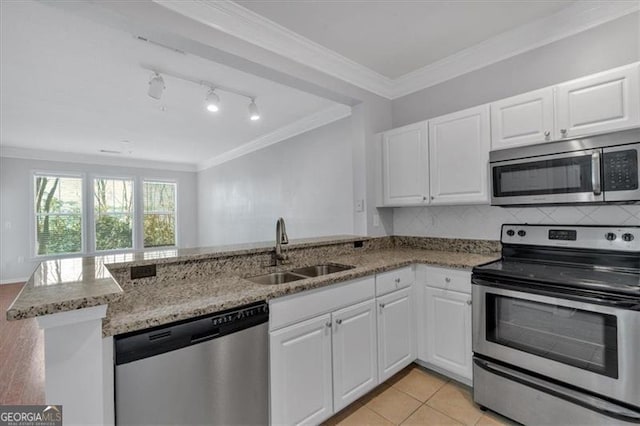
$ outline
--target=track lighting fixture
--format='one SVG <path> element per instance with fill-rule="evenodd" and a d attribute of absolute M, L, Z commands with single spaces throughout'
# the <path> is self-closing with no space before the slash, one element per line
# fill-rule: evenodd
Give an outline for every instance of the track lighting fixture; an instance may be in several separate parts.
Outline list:
<path fill-rule="evenodd" d="M 250 120 L 255 121 L 260 119 L 260 114 L 254 98 L 252 98 L 250 103 L 249 106 L 249 116 Z"/>
<path fill-rule="evenodd" d="M 219 96 L 215 93 L 215 89 L 211 88 L 206 96 L 205 101 L 205 105 L 206 109 L 210 112 L 215 112 L 219 111 L 220 107 L 220 100 Z"/>
<path fill-rule="evenodd" d="M 156 71 L 149 81 L 148 95 L 155 99 L 160 100 L 165 86 L 163 79 Z"/>
<path fill-rule="evenodd" d="M 163 70 L 159 70 L 154 66 L 143 65 L 142 68 L 153 72 L 149 82 L 148 95 L 157 100 L 161 99 L 165 87 L 164 80 L 161 74 L 197 85 L 207 87 L 207 92 L 204 101 L 204 106 L 208 112 L 217 112 L 220 110 L 221 102 L 218 94 L 220 91 L 249 99 L 250 102 L 248 106 L 249 118 L 252 121 L 260 120 L 261 116 L 256 101 L 256 96 L 250 93 L 219 85 L 209 81 L 199 80 L 183 75 Z M 160 107 L 164 111 L 165 107 Z"/>

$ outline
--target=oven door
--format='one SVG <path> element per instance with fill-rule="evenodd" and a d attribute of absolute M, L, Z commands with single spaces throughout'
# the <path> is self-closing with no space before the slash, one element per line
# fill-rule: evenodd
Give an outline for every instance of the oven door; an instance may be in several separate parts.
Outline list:
<path fill-rule="evenodd" d="M 482 285 L 482 279 L 473 279 L 473 350 L 477 354 L 510 364 L 610 398 L 640 407 L 640 315 L 640 311 L 636 311 L 572 300 Z"/>
<path fill-rule="evenodd" d="M 591 203 L 604 201 L 603 190 L 601 182 L 601 150 L 595 149 L 498 162 L 491 164 L 492 194 L 492 205 L 513 205 L 536 204 L 565 203 Z"/>

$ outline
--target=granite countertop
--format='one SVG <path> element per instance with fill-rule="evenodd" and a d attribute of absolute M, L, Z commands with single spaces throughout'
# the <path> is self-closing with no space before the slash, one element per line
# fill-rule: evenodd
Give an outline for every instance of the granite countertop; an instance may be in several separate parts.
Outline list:
<path fill-rule="evenodd" d="M 264 285 L 256 284 L 240 276 L 229 274 L 222 274 L 198 280 L 167 282 L 152 285 L 146 284 L 136 285 L 125 298 L 110 305 L 108 317 L 104 320 L 103 335 L 108 336 L 130 332 L 228 309 L 250 303 L 265 300 L 333 284 L 416 263 L 421 263 L 452 268 L 469 269 L 475 265 L 495 260 L 500 254 L 490 255 L 405 248 L 364 251 L 358 254 L 325 259 L 321 261 L 352 265 L 356 268 L 341 272 L 277 285 Z M 288 269 L 289 265 L 284 265 L 282 269 Z"/>
<path fill-rule="evenodd" d="M 16 320 L 107 304 L 118 300 L 123 294 L 123 290 L 113 278 L 104 263 L 99 258 L 70 258 L 42 262 L 36 269 L 28 281 L 7 311 L 6 316 L 8 320 Z"/>

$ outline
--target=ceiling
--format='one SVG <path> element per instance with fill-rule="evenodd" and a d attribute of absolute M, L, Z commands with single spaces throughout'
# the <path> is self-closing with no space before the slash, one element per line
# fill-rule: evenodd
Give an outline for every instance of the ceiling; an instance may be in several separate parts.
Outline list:
<path fill-rule="evenodd" d="M 394 79 L 448 57 L 464 49 L 477 45 L 494 36 L 555 13 L 571 5 L 573 1 L 515 1 L 511 0 L 497 1 L 367 1 L 355 0 L 337 1 L 237 0 L 236 3 L 278 24 L 385 76 Z"/>
<path fill-rule="evenodd" d="M 150 160 L 195 164 L 223 154 L 304 118 L 337 106 L 334 102 L 275 83 L 196 56 L 177 52 L 138 40 L 131 34 L 108 27 L 38 2 L 21 1 L 17 2 L 2 2 L 1 25 L 1 127 L 0 142 L 3 146 L 99 155 L 101 150 L 121 151 L 120 156 Z M 222 110 L 215 115 L 207 112 L 203 107 L 206 88 L 165 76 L 166 89 L 160 102 L 147 96 L 148 81 L 152 73 L 142 68 L 140 64 L 146 64 L 201 80 L 207 80 L 255 95 L 263 118 L 256 123 L 248 119 L 248 99 L 221 92 Z"/>

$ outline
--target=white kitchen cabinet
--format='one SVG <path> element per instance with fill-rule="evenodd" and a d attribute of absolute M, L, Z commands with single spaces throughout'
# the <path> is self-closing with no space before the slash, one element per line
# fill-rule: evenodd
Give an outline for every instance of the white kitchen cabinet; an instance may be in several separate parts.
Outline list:
<path fill-rule="evenodd" d="M 489 203 L 488 164 L 490 145 L 490 109 L 488 104 L 442 116 L 429 120 L 429 160 L 431 205 L 440 205 Z"/>
<path fill-rule="evenodd" d="M 377 298 L 378 308 L 378 357 L 379 381 L 383 382 L 404 368 L 416 359 L 416 348 L 414 312 L 411 286 Z"/>
<path fill-rule="evenodd" d="M 640 112 L 639 65 L 636 63 L 629 66 L 617 68 L 570 81 L 556 86 L 556 117 L 557 129 L 556 138 L 568 138 L 617 130 L 640 125 Z"/>
<path fill-rule="evenodd" d="M 333 323 L 332 341 L 333 345 L 333 379 L 334 411 L 337 412 L 368 392 L 377 385 L 377 340 L 375 300 L 371 300 L 332 313 Z"/>
<path fill-rule="evenodd" d="M 423 294 L 423 327 L 425 340 L 424 345 L 424 361 L 445 371 L 467 380 L 472 381 L 471 310 L 471 295 L 469 294 L 425 286 Z"/>
<path fill-rule="evenodd" d="M 387 131 L 382 134 L 382 164 L 383 206 L 419 205 L 428 203 L 429 190 L 428 177 L 428 162 L 427 127 L 426 122 L 422 122 Z"/>
<path fill-rule="evenodd" d="M 550 141 L 554 136 L 554 113 L 553 88 L 549 87 L 493 102 L 491 106 L 491 149 L 501 149 Z"/>
<path fill-rule="evenodd" d="M 316 424 L 326 419 L 333 413 L 332 386 L 332 374 L 331 315 L 326 314 L 270 333 L 270 362 L 271 366 L 270 377 L 271 424 L 287 425 L 296 424 Z"/>

